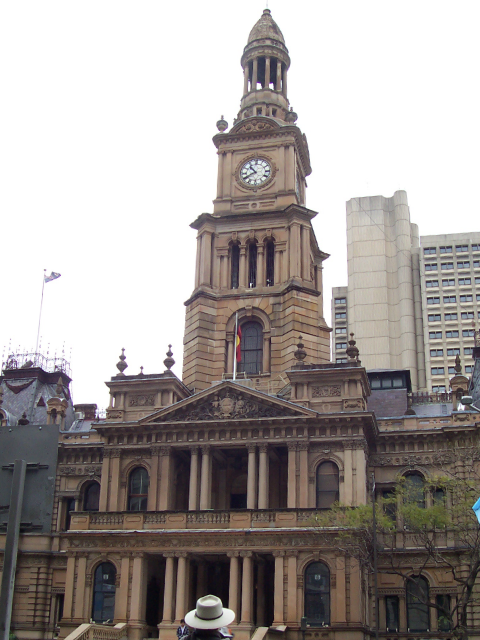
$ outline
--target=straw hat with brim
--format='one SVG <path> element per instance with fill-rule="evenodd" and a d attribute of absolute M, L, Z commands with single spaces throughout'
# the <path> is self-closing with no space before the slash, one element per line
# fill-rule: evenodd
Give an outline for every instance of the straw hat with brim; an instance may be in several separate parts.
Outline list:
<path fill-rule="evenodd" d="M 185 621 L 187 625 L 195 629 L 218 629 L 224 626 L 231 624 L 235 617 L 235 613 L 229 609 L 223 608 L 221 599 L 212 595 L 207 595 L 197 600 L 196 609 L 189 612 L 185 615 Z"/>

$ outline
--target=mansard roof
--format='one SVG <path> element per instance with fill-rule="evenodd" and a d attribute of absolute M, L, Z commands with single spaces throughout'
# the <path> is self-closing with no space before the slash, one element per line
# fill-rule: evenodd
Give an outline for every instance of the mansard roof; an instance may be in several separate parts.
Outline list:
<path fill-rule="evenodd" d="M 295 404 L 247 387 L 234 381 L 223 381 L 195 395 L 156 412 L 139 420 L 139 424 L 166 422 L 192 422 L 230 420 L 248 420 L 266 418 L 318 417 L 317 412 Z"/>

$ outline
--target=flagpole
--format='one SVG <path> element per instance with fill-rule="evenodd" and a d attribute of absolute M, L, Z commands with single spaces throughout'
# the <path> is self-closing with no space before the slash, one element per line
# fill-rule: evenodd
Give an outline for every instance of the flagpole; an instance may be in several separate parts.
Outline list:
<path fill-rule="evenodd" d="M 46 269 L 44 269 L 44 272 L 42 280 L 42 287 L 41 300 L 39 316 L 37 335 L 35 351 L 35 354 L 37 354 L 38 350 L 39 339 L 40 333 L 41 318 L 42 312 L 43 303 L 44 289 L 45 279 Z"/>
<path fill-rule="evenodd" d="M 238 328 L 238 310 L 236 313 L 235 327 L 234 344 L 233 355 L 234 359 L 233 366 L 233 380 L 236 380 L 237 364 L 237 350 Z"/>

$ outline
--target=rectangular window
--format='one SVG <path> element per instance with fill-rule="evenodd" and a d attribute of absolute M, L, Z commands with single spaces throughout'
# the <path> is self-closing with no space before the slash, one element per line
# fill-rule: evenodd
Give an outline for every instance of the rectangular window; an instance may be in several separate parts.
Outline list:
<path fill-rule="evenodd" d="M 442 286 L 445 287 L 450 287 L 455 286 L 455 279 L 442 279 Z"/>
<path fill-rule="evenodd" d="M 476 268 L 480 268 L 480 261 L 474 261 L 473 263 L 473 267 Z"/>
<path fill-rule="evenodd" d="M 335 298 L 335 305 L 347 304 L 346 303 L 346 298 Z"/>
<path fill-rule="evenodd" d="M 450 348 L 448 349 L 447 350 L 447 356 L 453 356 L 460 355 L 460 349 L 458 348 Z"/>
<path fill-rule="evenodd" d="M 464 320 L 469 319 L 473 319 L 474 317 L 474 312 L 472 311 L 470 312 L 462 312 L 461 315 L 461 319 Z"/>
<path fill-rule="evenodd" d="M 466 365 L 465 368 L 465 373 L 472 373 L 473 371 L 473 365 Z"/>
<path fill-rule="evenodd" d="M 456 296 L 445 296 L 443 297 L 443 301 L 445 304 L 449 304 L 456 303 Z"/>
<path fill-rule="evenodd" d="M 432 367 L 431 370 L 431 374 L 434 375 L 444 375 L 445 371 L 444 367 Z"/>
<path fill-rule="evenodd" d="M 455 367 L 453 366 L 449 366 L 448 369 L 448 374 L 450 375 L 454 375 L 455 373 Z"/>
<path fill-rule="evenodd" d="M 468 252 L 468 245 L 456 245 L 456 252 L 459 253 L 464 252 Z"/>
<path fill-rule="evenodd" d="M 445 393 L 446 391 L 446 389 L 444 385 L 439 385 L 435 386 L 432 386 L 432 389 L 433 393 Z"/>
<path fill-rule="evenodd" d="M 383 509 L 385 514 L 393 520 L 396 520 L 396 516 L 395 491 L 391 489 L 382 491 L 383 505 Z"/>
<path fill-rule="evenodd" d="M 458 320 L 458 314 L 456 313 L 446 313 L 444 317 L 445 317 L 445 321 L 454 321 Z"/>
<path fill-rule="evenodd" d="M 340 328 L 336 328 L 335 331 L 336 334 L 345 334 L 346 332 L 346 327 L 338 327 Z"/>
<path fill-rule="evenodd" d="M 338 319 L 346 319 L 346 312 L 338 312 L 335 314 L 335 318 Z"/>
<path fill-rule="evenodd" d="M 439 304 L 440 302 L 440 298 L 436 296 L 434 297 L 427 297 L 427 304 Z"/>
<path fill-rule="evenodd" d="M 464 350 L 464 355 L 472 355 L 473 353 L 473 348 L 471 347 L 465 347 Z"/>
<path fill-rule="evenodd" d="M 432 331 L 430 332 L 429 333 L 429 339 L 441 339 L 442 337 L 442 332 L 440 331 Z"/>
<path fill-rule="evenodd" d="M 473 296 L 470 294 L 463 294 L 465 295 L 460 295 L 460 302 L 472 302 L 473 300 Z"/>
<path fill-rule="evenodd" d="M 431 349 L 430 352 L 430 356 L 433 357 L 443 357 L 443 349 Z"/>
<path fill-rule="evenodd" d="M 480 244 L 472 244 L 472 251 L 480 251 Z"/>
<path fill-rule="evenodd" d="M 426 247 L 428 248 L 424 248 L 424 255 L 435 255 L 436 253 L 436 248 L 434 247 Z"/>
<path fill-rule="evenodd" d="M 439 314 L 428 314 L 428 321 L 431 322 L 437 322 L 441 321 L 441 315 Z"/>
<path fill-rule="evenodd" d="M 336 343 L 335 348 L 336 346 L 336 350 L 342 349 L 346 349 L 347 347 L 347 343 Z"/>
<path fill-rule="evenodd" d="M 437 271 L 437 263 L 426 263 L 425 266 L 425 271 Z"/>
<path fill-rule="evenodd" d="M 470 267 L 470 262 L 468 261 L 460 261 L 462 262 L 457 262 L 457 268 L 460 269 L 469 269 Z"/>
<path fill-rule="evenodd" d="M 454 266 L 452 262 L 447 262 L 449 263 L 441 263 L 441 269 L 444 270 L 453 270 Z"/>
<path fill-rule="evenodd" d="M 465 277 L 467 278 L 459 278 L 459 286 L 462 286 L 471 285 L 471 278 L 469 277 Z"/>
<path fill-rule="evenodd" d="M 458 338 L 459 336 L 459 331 L 457 330 L 449 330 L 451 331 L 446 331 L 446 338 Z"/>
<path fill-rule="evenodd" d="M 440 249 L 440 253 L 443 254 L 452 253 L 452 246 L 441 246 Z"/>
<path fill-rule="evenodd" d="M 437 280 L 427 280 L 426 283 L 426 287 L 429 288 L 435 288 L 439 286 L 439 281 Z"/>
<path fill-rule="evenodd" d="M 341 363 L 347 363 L 347 358 L 337 358 L 336 361 L 336 363 L 340 364 Z"/>
<path fill-rule="evenodd" d="M 480 285 L 480 277 L 475 277 L 475 283 L 476 285 Z"/>
<path fill-rule="evenodd" d="M 474 329 L 466 329 L 462 330 L 462 336 L 465 337 L 473 337 L 475 336 L 475 332 Z"/>
<path fill-rule="evenodd" d="M 476 294 L 476 298 L 477 302 L 480 301 L 480 294 Z"/>

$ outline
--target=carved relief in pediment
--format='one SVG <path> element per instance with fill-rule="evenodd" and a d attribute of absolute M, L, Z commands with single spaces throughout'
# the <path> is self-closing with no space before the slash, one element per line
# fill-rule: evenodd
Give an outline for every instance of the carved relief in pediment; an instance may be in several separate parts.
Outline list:
<path fill-rule="evenodd" d="M 235 393 L 230 389 L 225 389 L 214 395 L 195 405 L 189 405 L 169 415 L 165 416 L 165 420 L 175 422 L 213 420 L 236 419 L 244 419 L 268 417 L 278 417 L 296 415 L 296 412 L 290 409 L 276 406 L 272 403 L 263 402 L 247 394 L 243 395 Z"/>

